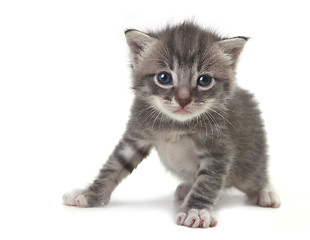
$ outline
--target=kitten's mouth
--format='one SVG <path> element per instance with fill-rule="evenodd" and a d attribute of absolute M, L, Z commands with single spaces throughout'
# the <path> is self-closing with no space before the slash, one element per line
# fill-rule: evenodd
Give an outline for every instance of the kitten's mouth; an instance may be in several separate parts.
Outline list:
<path fill-rule="evenodd" d="M 175 114 L 186 115 L 191 114 L 193 113 L 185 109 L 181 108 L 179 109 L 178 109 L 174 111 L 171 111 Z"/>

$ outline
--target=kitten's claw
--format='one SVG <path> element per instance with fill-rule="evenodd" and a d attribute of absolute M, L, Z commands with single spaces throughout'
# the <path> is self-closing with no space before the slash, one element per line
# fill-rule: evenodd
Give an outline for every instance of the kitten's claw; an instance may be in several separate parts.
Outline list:
<path fill-rule="evenodd" d="M 80 196 L 76 197 L 75 203 L 76 201 L 77 206 L 82 207 L 88 207 L 88 202 L 86 197 L 82 194 L 83 195 L 78 195 Z"/>
<path fill-rule="evenodd" d="M 200 210 L 194 209 L 190 209 L 187 214 L 183 212 L 178 213 L 177 216 L 177 224 L 193 228 L 203 228 L 214 227 L 217 225 L 217 221 L 208 210 L 204 209 Z"/>
<path fill-rule="evenodd" d="M 65 205 L 71 206 L 84 207 L 88 207 L 88 202 L 86 197 L 83 193 L 85 192 L 82 190 L 75 190 L 64 194 L 63 197 L 63 201 Z"/>

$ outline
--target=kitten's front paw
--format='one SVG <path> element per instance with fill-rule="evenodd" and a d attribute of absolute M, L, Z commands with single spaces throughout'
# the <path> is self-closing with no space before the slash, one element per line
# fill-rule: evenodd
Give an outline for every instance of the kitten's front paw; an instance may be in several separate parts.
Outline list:
<path fill-rule="evenodd" d="M 82 190 L 75 190 L 64 194 L 63 196 L 63 200 L 64 204 L 70 206 L 85 207 L 89 207 L 89 204 L 86 196 L 84 193 L 86 192 Z"/>
<path fill-rule="evenodd" d="M 191 209 L 187 212 L 189 213 L 182 212 L 178 213 L 177 216 L 177 224 L 193 228 L 202 228 L 215 227 L 217 224 L 217 220 L 212 215 L 209 210 L 205 209 L 199 210 L 195 209 Z"/>
<path fill-rule="evenodd" d="M 69 206 L 86 207 L 93 207 L 106 205 L 108 204 L 110 199 L 110 195 L 106 194 L 105 196 L 98 195 L 98 194 L 90 190 L 74 190 L 63 195 L 63 200 L 64 204 Z"/>

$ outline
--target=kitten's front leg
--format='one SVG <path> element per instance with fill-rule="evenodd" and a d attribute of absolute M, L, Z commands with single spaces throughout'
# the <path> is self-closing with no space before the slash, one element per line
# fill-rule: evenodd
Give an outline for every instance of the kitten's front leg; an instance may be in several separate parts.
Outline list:
<path fill-rule="evenodd" d="M 227 162 L 226 164 L 219 160 L 208 157 L 208 160 L 204 158 L 197 173 L 195 182 L 192 187 L 190 191 L 187 195 L 183 203 L 177 216 L 177 224 L 195 228 L 200 227 L 205 228 L 212 227 L 216 226 L 217 222 L 211 211 L 216 201 L 223 186 L 226 175 L 227 169 Z M 213 154 L 208 154 L 210 157 Z"/>
<path fill-rule="evenodd" d="M 142 160 L 144 158 L 147 156 L 152 146 L 147 142 L 141 139 L 134 137 L 129 134 L 125 134 L 123 138 L 120 142 L 116 147 L 112 154 L 107 162 L 100 171 L 99 175 L 94 181 L 87 189 L 81 190 L 77 190 L 70 192 L 66 193 L 63 197 L 64 204 L 72 206 L 85 207 L 91 207 L 108 204 L 111 195 L 113 191 L 119 183 L 135 169 Z"/>

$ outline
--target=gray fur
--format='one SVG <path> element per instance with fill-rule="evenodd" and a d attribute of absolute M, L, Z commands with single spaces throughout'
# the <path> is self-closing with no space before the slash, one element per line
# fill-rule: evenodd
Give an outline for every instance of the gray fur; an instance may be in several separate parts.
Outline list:
<path fill-rule="evenodd" d="M 190 215 L 190 209 L 210 211 L 215 204 L 221 190 L 228 187 L 235 187 L 246 193 L 249 197 L 254 198 L 257 204 L 275 207 L 279 207 L 279 202 L 271 199 L 274 193 L 268 190 L 269 183 L 267 169 L 266 139 L 264 129 L 259 110 L 252 94 L 236 85 L 235 78 L 235 71 L 239 56 L 247 39 L 245 37 L 227 38 L 222 37 L 210 30 L 203 29 L 192 23 L 185 23 L 175 26 L 169 26 L 161 31 L 145 33 L 131 29 L 125 32 L 131 55 L 133 81 L 132 86 L 135 96 L 126 132 L 95 180 L 88 188 L 82 192 L 83 199 L 68 204 L 80 206 L 94 206 L 108 203 L 111 193 L 120 181 L 131 173 L 148 154 L 151 148 L 155 146 L 163 163 L 185 183 L 177 189 L 176 195 L 178 199 L 184 200 L 180 210 L 184 215 L 179 215 L 178 224 L 196 227 L 195 223 L 187 224 L 186 216 Z M 183 108 L 187 108 L 191 111 L 206 109 L 198 114 L 177 116 L 164 109 L 166 104 L 170 108 L 178 101 Z M 175 79 L 172 86 L 162 86 L 156 82 L 156 76 L 160 71 L 171 72 Z M 214 85 L 205 89 L 197 86 L 197 78 L 203 74 L 208 74 L 213 77 Z M 210 220 L 210 224 L 205 225 L 203 217 L 199 217 L 201 222 L 196 226 L 208 227 L 216 224 Z M 267 203 L 259 196 L 269 194 L 271 200 Z"/>

